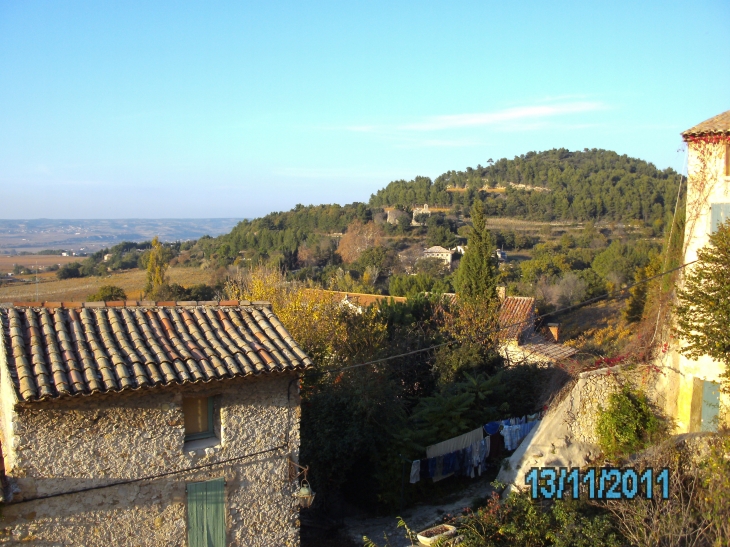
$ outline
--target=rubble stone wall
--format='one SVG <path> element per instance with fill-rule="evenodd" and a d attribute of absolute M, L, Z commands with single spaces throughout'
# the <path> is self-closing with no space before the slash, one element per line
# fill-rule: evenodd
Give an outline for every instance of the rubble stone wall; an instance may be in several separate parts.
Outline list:
<path fill-rule="evenodd" d="M 581 373 L 577 381 L 568 396 L 568 402 L 566 410 L 566 421 L 572 437 L 579 441 L 591 444 L 597 444 L 596 427 L 600 409 L 607 407 L 609 396 L 619 390 L 625 385 L 643 391 L 658 409 L 665 409 L 664 396 L 656 387 L 658 383 L 657 374 L 647 367 L 642 366 L 634 368 L 622 367 L 607 368 Z"/>
<path fill-rule="evenodd" d="M 224 477 L 225 489 L 227 544 L 250 546 L 299 546 L 298 507 L 293 496 L 295 485 L 288 481 L 288 457 L 299 453 L 299 397 L 292 375 L 268 375 L 256 378 L 235 380 L 199 386 L 45 402 L 18 407 L 12 418 L 12 446 L 13 458 L 6 458 L 6 473 L 14 500 L 3 507 L 0 528 L 0 544 L 59 546 L 187 546 L 186 483 Z M 216 396 L 220 411 L 220 440 L 184 441 L 182 395 Z M 162 477 L 59 496 L 55 494 L 158 475 Z M 31 499 L 51 495 L 49 499 Z"/>

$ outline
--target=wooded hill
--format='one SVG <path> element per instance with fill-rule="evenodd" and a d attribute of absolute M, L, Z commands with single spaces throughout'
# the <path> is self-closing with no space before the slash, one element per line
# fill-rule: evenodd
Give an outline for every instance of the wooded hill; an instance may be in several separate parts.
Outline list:
<path fill-rule="evenodd" d="M 485 202 L 487 215 L 546 221 L 562 220 L 571 221 L 606 220 L 626 222 L 637 221 L 654 227 L 659 234 L 667 215 L 672 213 L 681 176 L 671 169 L 659 170 L 653 164 L 610 151 L 597 149 L 571 152 L 563 148 L 542 152 L 530 152 L 510 160 L 503 158 L 484 167 L 468 168 L 464 171 L 450 171 L 441 175 L 434 181 L 426 177 L 418 177 L 410 181 L 394 181 L 371 196 L 369 204 L 298 206 L 287 212 L 274 212 L 258 219 L 242 221 L 228 234 L 213 238 L 201 238 L 191 251 L 193 260 L 214 260 L 219 264 L 231 263 L 242 255 L 254 262 L 275 253 L 281 255 L 282 262 L 296 262 L 296 251 L 303 243 L 325 256 L 334 252 L 333 243 L 327 236 L 344 232 L 354 219 L 367 223 L 387 206 L 409 210 L 415 205 L 427 204 L 448 209 L 456 216 L 468 211 L 476 198 Z"/>
<path fill-rule="evenodd" d="M 661 171 L 648 162 L 610 151 L 597 149 L 572 152 L 565 149 L 555 149 L 544 152 L 530 152 L 510 160 L 503 158 L 485 167 L 468 168 L 464 171 L 450 171 L 439 176 L 433 181 L 426 177 L 418 177 L 412 181 L 396 180 L 370 197 L 370 207 L 398 206 L 407 208 L 415 204 L 427 203 L 431 206 L 468 208 L 477 196 L 484 201 L 489 215 L 548 221 L 559 220 L 587 220 L 642 221 L 648 224 L 664 218 L 665 211 L 673 207 L 680 178 L 679 174 L 669 168 Z M 494 191 L 503 188 L 503 192 Z"/>

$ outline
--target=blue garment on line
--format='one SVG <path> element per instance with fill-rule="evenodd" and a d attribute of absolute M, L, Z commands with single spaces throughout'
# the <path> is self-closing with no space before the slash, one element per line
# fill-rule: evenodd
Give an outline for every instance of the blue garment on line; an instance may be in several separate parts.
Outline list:
<path fill-rule="evenodd" d="M 454 472 L 457 454 L 454 452 L 443 455 L 443 459 L 442 470 L 442 475 L 447 475 Z"/>
<path fill-rule="evenodd" d="M 463 454 L 462 463 L 463 461 L 462 470 L 462 474 L 465 476 L 470 476 L 474 467 L 473 464 L 472 447 L 470 446 L 463 450 Z"/>
<path fill-rule="evenodd" d="M 435 457 L 433 458 L 428 458 L 428 474 L 429 478 L 433 478 L 436 474 L 437 466 L 437 458 Z"/>
<path fill-rule="evenodd" d="M 495 421 L 491 422 L 487 423 L 484 427 L 485 431 L 488 435 L 493 435 L 499 432 L 500 427 L 500 423 Z"/>

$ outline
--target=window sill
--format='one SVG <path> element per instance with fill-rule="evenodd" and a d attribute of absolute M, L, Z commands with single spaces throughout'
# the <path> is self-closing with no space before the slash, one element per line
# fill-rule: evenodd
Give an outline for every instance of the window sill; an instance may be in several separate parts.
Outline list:
<path fill-rule="evenodd" d="M 207 448 L 215 447 L 220 445 L 220 439 L 214 435 L 210 437 L 193 440 L 185 441 L 183 449 L 186 452 L 193 452 Z"/>

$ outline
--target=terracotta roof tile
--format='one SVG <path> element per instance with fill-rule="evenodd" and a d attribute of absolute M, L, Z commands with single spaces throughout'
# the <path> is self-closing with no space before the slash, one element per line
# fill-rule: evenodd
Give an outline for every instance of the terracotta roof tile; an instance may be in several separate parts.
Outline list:
<path fill-rule="evenodd" d="M 158 303 L 147 306 L 136 306 L 137 302 L 117 303 L 54 303 L 45 307 L 14 304 L 0 309 L 1 330 L 0 343 L 4 346 L 8 370 L 20 402 L 30 402 L 69 396 L 125 391 L 149 387 L 202 382 L 276 371 L 304 370 L 313 364 L 265 303 L 239 306 L 237 301 L 225 301 L 206 307 L 194 302 L 190 305 L 165 307 Z"/>
<path fill-rule="evenodd" d="M 682 135 L 684 138 L 702 135 L 723 134 L 730 134 L 730 109 L 705 121 L 683 132 Z"/>
<path fill-rule="evenodd" d="M 505 298 L 500 307 L 499 318 L 499 322 L 501 330 L 499 336 L 500 340 L 518 340 L 526 331 L 529 332 L 534 327 L 535 309 L 535 299 L 531 297 L 524 297 L 510 296 Z"/>

